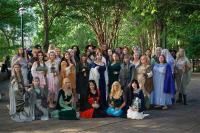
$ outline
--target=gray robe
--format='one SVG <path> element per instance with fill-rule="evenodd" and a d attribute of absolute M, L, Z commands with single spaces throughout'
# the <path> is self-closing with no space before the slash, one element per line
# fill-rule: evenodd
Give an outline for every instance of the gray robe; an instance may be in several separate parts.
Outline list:
<path fill-rule="evenodd" d="M 121 65 L 121 69 L 119 75 L 119 81 L 121 85 L 123 90 L 128 87 L 130 83 L 134 78 L 135 70 L 135 66 L 134 65 L 130 63 L 126 65 L 124 63 L 122 64 Z"/>
<path fill-rule="evenodd" d="M 11 78 L 11 82 L 9 89 L 9 96 L 10 102 L 9 109 L 9 113 L 11 117 L 11 119 L 17 122 L 32 121 L 33 117 L 33 106 L 27 101 L 30 97 L 31 98 L 26 92 L 24 88 L 23 80 L 17 80 L 13 75 Z M 16 82 L 12 82 L 13 80 Z"/>

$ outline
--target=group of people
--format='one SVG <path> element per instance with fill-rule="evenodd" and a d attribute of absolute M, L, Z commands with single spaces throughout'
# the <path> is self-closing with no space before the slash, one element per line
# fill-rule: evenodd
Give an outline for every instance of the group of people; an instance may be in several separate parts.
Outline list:
<path fill-rule="evenodd" d="M 139 47 L 134 46 L 131 50 L 127 47 L 111 49 L 104 45 L 100 48 L 90 45 L 87 46 L 82 55 L 78 46 L 72 46 L 72 48 L 67 50 L 61 56 L 61 50 L 51 44 L 47 53 L 44 53 L 40 47 L 36 46 L 32 49 L 32 52 L 26 52 L 21 48 L 19 48 L 16 55 L 12 58 L 11 65 L 12 70 L 10 83 L 9 96 L 10 97 L 9 114 L 14 121 L 20 122 L 36 120 L 47 120 L 50 118 L 55 118 L 65 120 L 77 120 L 81 118 L 120 117 L 124 117 L 132 119 L 142 119 L 149 114 L 144 114 L 144 111 L 152 108 L 157 108 L 166 109 L 173 104 L 177 102 L 183 102 L 184 105 L 187 105 L 187 86 L 190 80 L 190 76 L 191 66 L 189 61 L 185 54 L 184 49 L 180 48 L 176 54 L 170 53 L 168 49 L 156 48 L 155 55 L 151 55 L 151 50 L 147 48 L 146 53 L 142 54 Z"/>

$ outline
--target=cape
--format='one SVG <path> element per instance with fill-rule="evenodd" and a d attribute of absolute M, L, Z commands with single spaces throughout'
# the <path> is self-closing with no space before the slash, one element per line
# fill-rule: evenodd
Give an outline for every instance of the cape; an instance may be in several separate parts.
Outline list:
<path fill-rule="evenodd" d="M 165 93 L 169 93 L 173 95 L 175 95 L 176 91 L 175 90 L 175 86 L 174 79 L 172 73 L 171 66 L 168 64 L 167 63 L 166 70 L 165 78 L 164 85 L 164 91 Z"/>

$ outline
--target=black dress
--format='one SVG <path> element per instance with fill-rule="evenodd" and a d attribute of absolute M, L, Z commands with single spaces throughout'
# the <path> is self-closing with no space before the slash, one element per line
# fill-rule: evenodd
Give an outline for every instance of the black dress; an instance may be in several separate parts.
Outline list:
<path fill-rule="evenodd" d="M 88 86 L 89 74 L 90 68 L 88 63 L 85 64 L 85 65 L 81 63 L 80 63 L 77 74 L 77 91 L 80 95 L 80 111 L 81 111 L 85 110 L 85 106 L 87 102 L 87 93 L 88 89 L 87 91 Z"/>

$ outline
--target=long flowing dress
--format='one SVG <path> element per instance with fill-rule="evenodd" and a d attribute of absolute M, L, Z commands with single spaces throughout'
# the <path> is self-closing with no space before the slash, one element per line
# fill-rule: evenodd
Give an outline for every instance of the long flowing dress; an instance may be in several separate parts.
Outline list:
<path fill-rule="evenodd" d="M 76 69 L 74 64 L 72 64 L 66 67 L 66 78 L 69 78 L 71 83 L 72 89 L 74 96 L 76 95 Z"/>
<path fill-rule="evenodd" d="M 87 102 L 87 92 L 89 76 L 90 68 L 88 63 L 85 64 L 85 65 L 81 63 L 80 62 L 79 67 L 77 73 L 77 91 L 80 95 L 80 111 L 83 111 L 85 108 L 85 106 Z"/>
<path fill-rule="evenodd" d="M 178 93 L 184 94 L 185 95 L 186 94 L 187 86 L 189 84 L 191 76 L 191 72 L 190 68 L 186 68 L 188 67 L 190 63 L 188 59 L 186 58 L 182 59 L 178 59 L 176 62 L 175 67 L 176 72 L 176 76 L 175 81 L 176 79 L 177 89 Z"/>
<path fill-rule="evenodd" d="M 24 79 L 16 79 L 15 75 L 14 77 L 13 75 L 11 78 L 11 83 L 9 89 L 9 98 L 10 102 L 9 109 L 9 113 L 11 117 L 11 119 L 17 122 L 21 122 L 30 121 L 34 120 L 34 109 L 32 103 L 32 97 L 29 93 L 25 91 L 23 80 Z M 16 82 L 13 82 L 14 81 Z"/>
<path fill-rule="evenodd" d="M 143 91 L 145 97 L 149 97 L 151 92 L 153 88 L 152 87 L 152 76 L 153 76 L 152 72 L 151 67 L 150 65 L 145 65 L 147 66 L 140 64 L 142 65 L 139 65 L 136 69 L 135 78 L 138 80 L 140 87 Z"/>
<path fill-rule="evenodd" d="M 132 107 L 128 109 L 127 114 L 127 118 L 134 119 L 142 119 L 147 116 L 149 115 L 147 114 L 145 114 L 143 113 L 145 109 L 145 100 L 143 92 L 141 89 L 137 89 L 137 90 L 133 92 L 132 90 L 129 100 L 130 99 L 129 103 L 128 101 L 129 105 L 126 106 L 130 107 Z M 133 109 L 131 108 L 138 109 L 138 111 L 131 110 Z"/>
<path fill-rule="evenodd" d="M 78 120 L 78 115 L 74 109 L 73 108 L 72 102 L 73 98 L 73 96 L 71 93 L 70 95 L 66 94 L 65 93 L 61 88 L 58 95 L 57 105 L 56 106 L 56 111 L 55 109 L 52 113 L 51 111 L 51 115 L 53 118 L 57 118 L 61 120 Z"/>
<path fill-rule="evenodd" d="M 99 88 L 100 94 L 100 104 L 101 108 L 104 108 L 104 110 L 107 106 L 108 89 L 107 86 L 108 88 L 108 76 L 107 69 L 105 64 L 101 65 L 99 65 L 95 63 L 94 62 L 90 71 L 90 74 L 89 79 L 91 80 L 95 80 L 96 84 L 97 84 L 97 88 Z M 99 67 L 98 69 L 96 68 Z"/>
<path fill-rule="evenodd" d="M 153 76 L 152 72 L 151 67 L 150 65 L 145 65 L 141 64 L 136 68 L 136 72 L 135 75 L 137 80 L 138 80 L 140 88 L 142 89 L 145 97 L 145 103 L 146 109 L 149 109 L 150 107 L 150 100 L 149 100 L 151 92 L 152 92 L 153 86 L 153 81 L 152 76 Z"/>
<path fill-rule="evenodd" d="M 89 93 L 91 94 L 88 94 L 88 99 L 87 103 L 84 104 L 86 104 L 85 109 L 86 110 L 80 111 L 80 117 L 83 118 L 98 118 L 105 117 L 106 115 L 104 111 L 100 108 L 99 101 L 99 97 L 100 93 L 98 92 L 94 93 L 96 94 Z M 95 104 L 95 107 L 91 106 L 94 104 Z"/>
<path fill-rule="evenodd" d="M 55 102 L 57 100 L 59 85 L 59 80 L 58 76 L 59 70 L 59 66 L 58 64 L 60 63 L 56 62 L 56 60 L 52 62 L 50 60 L 46 62 L 45 63 L 47 67 L 47 78 L 49 97 L 52 97 Z"/>
<path fill-rule="evenodd" d="M 13 57 L 11 62 L 11 66 L 12 66 L 17 63 L 19 63 L 21 66 L 21 70 L 24 82 L 24 85 L 28 85 L 29 84 L 28 77 L 28 66 L 26 58 L 23 57 L 23 58 L 17 55 Z M 22 58 L 22 60 L 20 61 L 16 61 L 20 58 Z"/>
<path fill-rule="evenodd" d="M 173 104 L 172 103 L 172 98 L 175 93 L 175 90 L 174 81 L 172 77 L 172 75 L 171 66 L 166 63 L 167 64 L 155 64 L 153 70 L 153 77 L 154 89 L 152 93 L 151 94 L 151 104 L 156 105 L 164 106 Z"/>
<path fill-rule="evenodd" d="M 114 81 L 118 81 L 119 71 L 120 73 L 121 66 L 119 62 L 115 63 L 113 63 L 109 64 L 108 69 L 109 84 L 109 87 L 110 89 Z M 110 90 L 109 91 L 110 93 Z"/>

